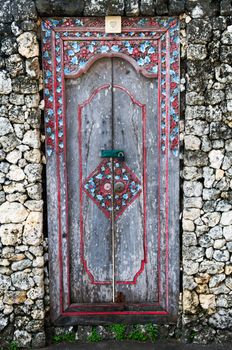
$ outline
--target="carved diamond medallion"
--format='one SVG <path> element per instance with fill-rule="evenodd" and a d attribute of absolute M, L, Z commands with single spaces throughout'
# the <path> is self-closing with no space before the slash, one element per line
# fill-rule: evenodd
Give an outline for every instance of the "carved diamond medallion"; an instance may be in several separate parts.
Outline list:
<path fill-rule="evenodd" d="M 115 220 L 119 217 L 141 193 L 142 189 L 140 181 L 134 173 L 125 163 L 114 160 L 114 168 L 113 170 L 114 176 L 113 180 L 112 167 L 112 163 L 108 160 L 103 160 L 99 165 L 83 183 L 83 190 L 103 212 L 110 219 L 114 203 Z M 112 198 L 113 192 L 113 186 L 114 188 L 114 198 Z"/>

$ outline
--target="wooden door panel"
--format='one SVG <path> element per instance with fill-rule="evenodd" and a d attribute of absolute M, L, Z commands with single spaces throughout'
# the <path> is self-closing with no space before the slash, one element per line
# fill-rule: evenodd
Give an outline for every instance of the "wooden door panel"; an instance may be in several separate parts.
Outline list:
<path fill-rule="evenodd" d="M 111 64 L 110 60 L 103 60 L 94 64 L 90 73 L 77 79 L 70 79 L 66 81 L 67 101 L 67 127 L 68 133 L 67 137 L 68 143 L 68 161 L 69 216 L 71 241 L 70 250 L 70 268 L 72 299 L 72 303 L 89 303 L 108 302 L 112 301 L 112 262 L 111 239 L 111 222 L 93 201 L 83 190 L 83 183 L 91 174 L 99 164 L 100 160 L 100 150 L 111 148 L 112 144 L 112 123 L 111 119 L 112 113 L 111 93 L 109 89 L 111 85 Z"/>
<path fill-rule="evenodd" d="M 156 302 L 158 285 L 157 276 L 157 187 L 155 179 L 147 181 L 148 166 L 150 175 L 157 161 L 154 149 L 156 139 L 154 131 L 157 126 L 157 121 L 155 117 L 155 106 L 147 103 L 155 95 L 155 84 L 148 79 L 140 76 L 129 63 L 120 59 L 104 59 L 94 64 L 89 73 L 82 77 L 74 80 L 67 80 L 67 114 L 69 118 L 67 122 L 69 155 L 68 161 L 69 215 L 71 226 L 70 234 L 72 238 L 70 270 L 72 290 L 72 299 L 74 303 L 96 303 L 112 301 L 112 242 L 111 220 L 100 210 L 98 205 L 83 191 L 83 183 L 85 179 L 91 178 L 91 174 L 101 163 L 100 149 L 123 149 L 126 155 L 125 164 L 136 176 L 141 184 L 142 192 L 115 221 L 115 287 L 116 297 L 123 294 L 124 301 L 130 304 L 137 302 Z M 152 153 L 152 157 L 147 157 L 147 142 Z M 149 212 L 149 223 L 147 223 L 147 212 Z M 89 75 L 95 78 L 90 81 Z M 146 127 L 147 122 L 150 128 Z"/>
<path fill-rule="evenodd" d="M 157 263 L 158 259 L 157 250 L 158 235 L 157 224 L 158 216 L 157 203 L 157 179 L 154 174 L 157 173 L 156 167 L 158 158 L 157 145 L 157 115 L 156 98 L 157 84 L 153 81 L 138 74 L 132 66 L 124 60 L 118 59 L 113 59 L 113 75 L 114 93 L 113 97 L 114 105 L 114 147 L 125 150 L 125 162 L 137 176 L 141 183 L 142 189 L 142 193 L 115 223 L 117 244 L 116 245 L 116 294 L 120 295 L 123 293 L 125 300 L 130 303 L 137 302 L 157 302 L 158 292 Z M 152 150 L 152 154 L 148 149 Z"/>

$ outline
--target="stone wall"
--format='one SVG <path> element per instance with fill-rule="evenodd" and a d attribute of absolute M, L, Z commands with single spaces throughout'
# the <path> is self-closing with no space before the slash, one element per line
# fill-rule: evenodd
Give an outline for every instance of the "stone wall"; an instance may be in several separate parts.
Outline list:
<path fill-rule="evenodd" d="M 182 223 L 183 233 L 183 327 L 189 322 L 193 322 L 197 331 L 195 338 L 199 340 L 208 339 L 212 340 L 221 333 L 218 329 L 231 329 L 232 325 L 232 203 L 232 122 L 232 88 L 232 46 L 232 34 L 231 17 L 219 16 L 216 7 L 209 12 L 200 6 L 196 6 L 185 19 L 186 25 L 186 50 L 182 54 L 186 59 L 186 90 L 183 138 L 184 142 L 182 179 L 183 177 L 183 219 Z M 221 15 L 230 14 L 223 7 L 225 2 L 221 1 Z M 207 18 L 208 13 L 214 17 Z"/>
<path fill-rule="evenodd" d="M 182 250 L 183 290 L 180 303 L 182 308 L 176 333 L 190 334 L 192 340 L 201 342 L 215 339 L 220 340 L 228 336 L 232 325 L 232 130 L 232 17 L 232 4 L 230 0 L 143 0 L 91 1 L 73 0 L 67 1 L 55 0 L 0 0 L 0 183 L 0 332 L 0 344 L 13 339 L 21 346 L 42 346 L 45 341 L 44 325 L 45 313 L 45 302 L 49 298 L 44 296 L 44 287 L 47 283 L 47 278 L 44 274 L 44 251 L 46 244 L 43 237 L 42 198 L 42 165 L 45 161 L 42 153 L 44 137 L 39 133 L 43 128 L 40 115 L 44 107 L 40 97 L 42 90 L 42 82 L 39 57 L 40 15 L 69 15 L 83 16 L 113 14 L 134 16 L 141 15 L 178 15 L 181 21 L 181 56 L 182 60 L 181 77 L 181 154 L 183 187 L 182 206 L 183 245 Z"/>
<path fill-rule="evenodd" d="M 33 1 L 0 1 L 0 33 L 1 37 L 0 56 L 0 184 L 0 247 L 1 251 L 0 264 L 0 316 L 1 344 L 6 338 L 13 339 L 20 345 L 33 346 L 44 342 L 44 258 L 43 254 L 42 175 L 41 140 L 40 127 L 41 129 L 40 91 L 42 91 L 42 78 L 39 61 L 40 52 L 37 37 L 38 28 L 36 7 Z"/>

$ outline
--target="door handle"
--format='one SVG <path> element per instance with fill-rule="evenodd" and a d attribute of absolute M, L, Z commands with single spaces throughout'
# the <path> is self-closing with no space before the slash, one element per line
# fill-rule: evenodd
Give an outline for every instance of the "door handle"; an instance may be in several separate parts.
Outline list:
<path fill-rule="evenodd" d="M 125 189 L 125 184 L 123 182 L 119 181 L 115 183 L 114 188 L 115 193 L 120 193 L 124 191 Z"/>
<path fill-rule="evenodd" d="M 124 160 L 125 156 L 125 154 L 123 150 L 101 150 L 101 158 L 117 158 L 121 160 Z"/>

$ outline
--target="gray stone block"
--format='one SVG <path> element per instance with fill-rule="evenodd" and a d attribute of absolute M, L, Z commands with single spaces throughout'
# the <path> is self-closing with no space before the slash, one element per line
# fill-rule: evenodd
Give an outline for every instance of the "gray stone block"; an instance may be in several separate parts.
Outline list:
<path fill-rule="evenodd" d="M 44 16 L 55 16 L 53 15 L 60 16 L 74 16 L 81 15 L 83 14 L 84 6 L 84 1 L 82 0 L 37 0 L 35 1 L 38 14 Z"/>

